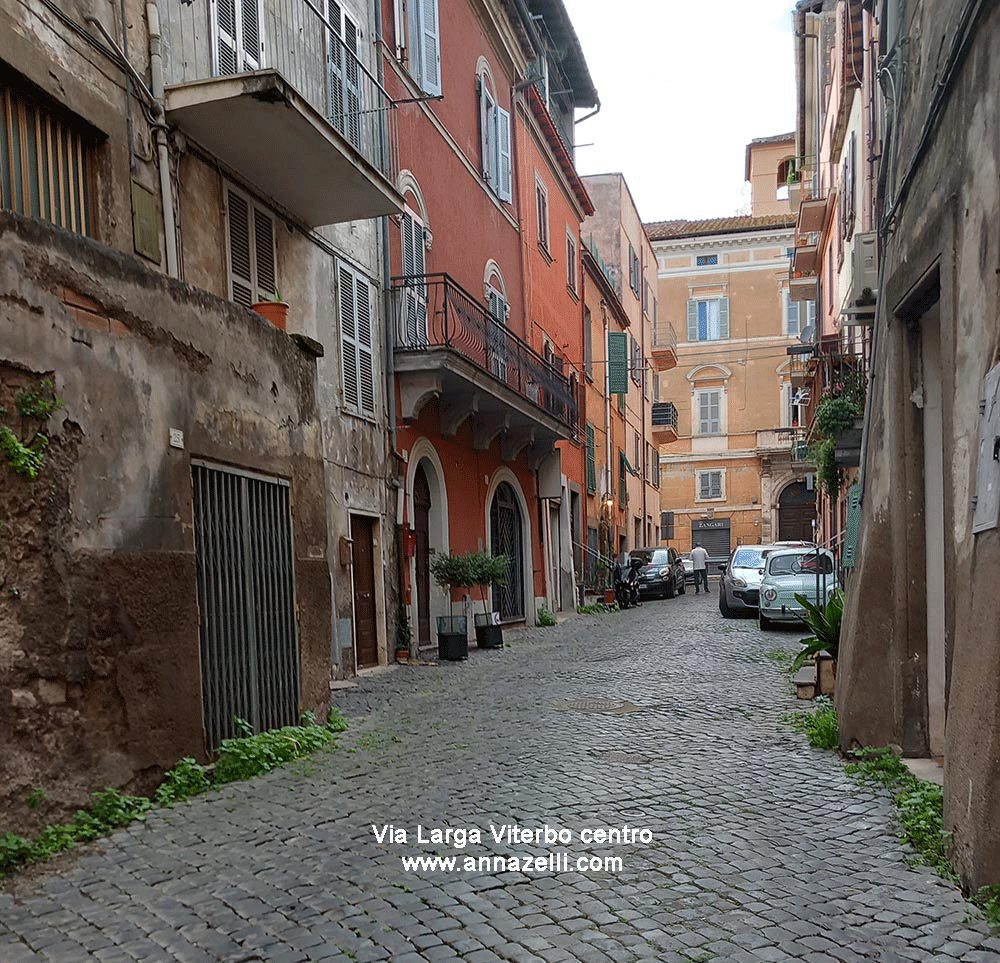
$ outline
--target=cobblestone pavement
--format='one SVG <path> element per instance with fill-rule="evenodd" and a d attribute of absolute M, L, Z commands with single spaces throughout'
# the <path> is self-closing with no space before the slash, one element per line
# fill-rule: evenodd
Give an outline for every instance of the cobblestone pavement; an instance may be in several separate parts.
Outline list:
<path fill-rule="evenodd" d="M 620 614 L 577 618 L 516 640 L 501 652 L 473 652 L 467 663 L 401 668 L 366 676 L 355 689 L 337 690 L 336 701 L 353 721 L 338 750 L 156 814 L 0 897 L 0 961 L 208 961 L 466 963 L 557 961 L 803 961 L 1000 960 L 1000 943 L 957 891 L 926 869 L 908 869 L 885 796 L 852 782 L 835 755 L 812 750 L 780 720 L 795 704 L 775 651 L 795 649 L 796 634 L 759 631 L 753 621 L 724 621 L 714 596 L 689 595 Z M 547 851 L 569 853 L 566 872 L 404 872 L 402 856 L 509 856 Z M 569 829 L 568 845 L 494 842 L 489 824 Z M 416 826 L 479 828 L 483 840 L 461 849 L 416 842 Z M 583 844 L 583 830 L 626 826 L 652 832 L 652 841 L 617 845 Z M 622 858 L 620 871 L 576 871 L 580 855 Z M 373 835 L 372 824 L 407 830 L 407 844 Z"/>

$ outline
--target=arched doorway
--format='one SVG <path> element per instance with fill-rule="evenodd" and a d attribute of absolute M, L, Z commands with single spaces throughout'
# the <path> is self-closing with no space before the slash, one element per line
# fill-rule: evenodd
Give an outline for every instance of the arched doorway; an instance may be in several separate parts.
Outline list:
<path fill-rule="evenodd" d="M 780 494 L 778 504 L 778 541 L 812 541 L 814 536 L 813 525 L 816 515 L 815 491 L 808 490 L 804 480 L 787 485 Z"/>
<path fill-rule="evenodd" d="M 430 610 L 429 534 L 430 526 L 430 514 L 432 503 L 430 487 L 422 463 L 417 469 L 414 479 L 413 490 L 414 517 L 413 524 L 415 539 L 414 555 L 416 572 L 417 614 L 417 632 L 419 645 L 428 645 L 431 641 Z"/>
<path fill-rule="evenodd" d="M 490 507 L 491 537 L 491 551 L 494 556 L 507 556 L 510 560 L 506 582 L 493 587 L 493 608 L 502 622 L 515 621 L 525 618 L 523 575 L 523 544 L 521 511 L 514 490 L 508 482 L 501 482 L 495 493 Z"/>

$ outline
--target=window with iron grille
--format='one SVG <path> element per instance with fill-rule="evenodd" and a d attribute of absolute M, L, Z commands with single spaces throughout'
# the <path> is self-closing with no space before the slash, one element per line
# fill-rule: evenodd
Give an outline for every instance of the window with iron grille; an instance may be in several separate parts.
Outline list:
<path fill-rule="evenodd" d="M 89 138 L 46 104 L 0 83 L 0 208 L 13 211 L 23 216 L 42 219 L 71 232 L 93 236 L 93 149 Z"/>

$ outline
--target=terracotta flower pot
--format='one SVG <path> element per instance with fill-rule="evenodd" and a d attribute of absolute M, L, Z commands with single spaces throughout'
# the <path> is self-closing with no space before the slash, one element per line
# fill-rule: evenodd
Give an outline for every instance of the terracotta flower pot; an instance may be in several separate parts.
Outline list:
<path fill-rule="evenodd" d="M 287 316 L 289 306 L 288 303 L 280 301 L 267 301 L 253 304 L 252 309 L 263 317 L 270 321 L 273 325 L 281 330 L 286 330 Z"/>

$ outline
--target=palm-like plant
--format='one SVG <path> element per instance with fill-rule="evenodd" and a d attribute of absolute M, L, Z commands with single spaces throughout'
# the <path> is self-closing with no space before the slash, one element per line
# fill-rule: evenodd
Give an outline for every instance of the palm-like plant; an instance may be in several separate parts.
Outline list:
<path fill-rule="evenodd" d="M 844 607 L 843 592 L 838 588 L 827 602 L 825 608 L 821 609 L 802 594 L 796 594 L 795 598 L 807 611 L 806 623 L 814 634 L 801 640 L 803 648 L 792 663 L 791 672 L 797 672 L 809 658 L 826 650 L 835 660 L 838 656 L 840 632 Z"/>

